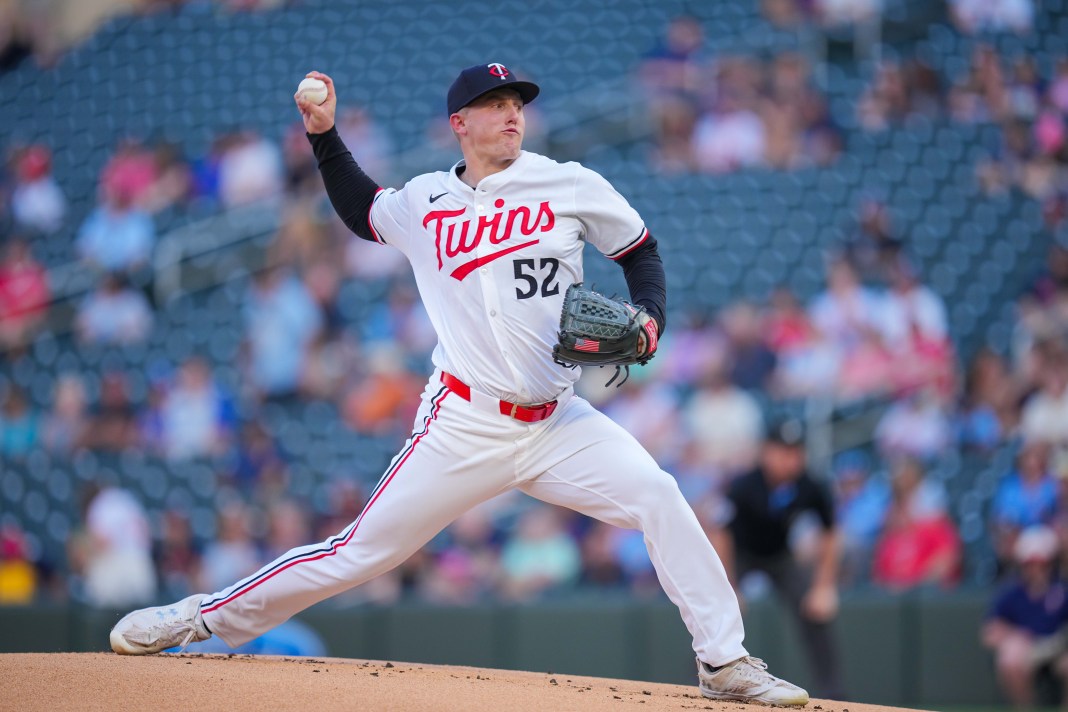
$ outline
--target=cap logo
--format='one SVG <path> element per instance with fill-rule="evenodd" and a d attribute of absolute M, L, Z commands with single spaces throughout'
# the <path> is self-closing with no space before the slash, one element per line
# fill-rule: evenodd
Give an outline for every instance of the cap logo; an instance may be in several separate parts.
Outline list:
<path fill-rule="evenodd" d="M 509 75 L 509 71 L 503 64 L 497 63 L 491 63 L 487 65 L 491 75 L 498 77 L 502 80 L 505 80 Z"/>

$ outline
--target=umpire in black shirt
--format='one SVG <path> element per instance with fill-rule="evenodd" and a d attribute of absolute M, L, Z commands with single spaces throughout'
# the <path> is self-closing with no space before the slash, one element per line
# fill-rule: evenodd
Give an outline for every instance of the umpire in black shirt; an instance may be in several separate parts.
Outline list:
<path fill-rule="evenodd" d="M 838 669 L 837 649 L 831 624 L 838 611 L 837 581 L 839 558 L 839 540 L 834 518 L 833 498 L 827 488 L 810 476 L 806 470 L 803 427 L 798 420 L 785 420 L 772 425 L 765 441 L 757 468 L 731 482 L 728 488 L 727 527 L 719 538 L 720 554 L 735 589 L 746 574 L 755 571 L 764 572 L 798 621 L 817 685 L 817 696 L 842 700 Z M 814 515 L 821 525 L 815 566 L 803 567 L 794 556 L 789 543 L 791 529 L 800 516 L 806 512 Z"/>

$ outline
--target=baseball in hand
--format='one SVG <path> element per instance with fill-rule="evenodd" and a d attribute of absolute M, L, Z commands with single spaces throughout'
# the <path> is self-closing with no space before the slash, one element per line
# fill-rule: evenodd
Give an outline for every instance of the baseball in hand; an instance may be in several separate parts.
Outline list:
<path fill-rule="evenodd" d="M 326 101 L 328 94 L 326 83 L 321 80 L 316 78 L 309 77 L 302 80 L 298 86 L 297 92 L 308 102 L 320 105 Z"/>

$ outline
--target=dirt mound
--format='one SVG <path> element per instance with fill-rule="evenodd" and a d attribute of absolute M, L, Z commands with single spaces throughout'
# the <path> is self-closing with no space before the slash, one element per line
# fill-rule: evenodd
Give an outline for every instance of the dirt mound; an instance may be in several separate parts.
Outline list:
<path fill-rule="evenodd" d="M 212 655 L 164 655 L 145 657 L 123 657 L 109 653 L 67 654 L 0 654 L 0 711 L 141 709 L 156 712 L 220 709 L 236 712 L 271 710 L 326 712 L 332 710 L 498 712 L 563 712 L 702 710 L 728 711 L 754 709 L 738 703 L 715 703 L 700 696 L 695 685 L 691 687 L 568 675 L 330 658 L 322 659 Z M 873 712 L 892 708 L 814 700 L 806 709 L 827 712 Z"/>

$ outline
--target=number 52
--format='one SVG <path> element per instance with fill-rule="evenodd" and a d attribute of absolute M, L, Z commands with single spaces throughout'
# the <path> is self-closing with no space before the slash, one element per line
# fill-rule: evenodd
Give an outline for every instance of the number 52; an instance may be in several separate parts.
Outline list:
<path fill-rule="evenodd" d="M 531 258 L 513 260 L 514 274 L 517 281 L 525 283 L 525 288 L 517 286 L 516 291 L 517 300 L 527 299 L 536 295 L 539 291 L 539 283 L 536 274 L 540 274 L 543 277 L 540 284 L 540 294 L 543 298 L 559 294 L 559 285 L 556 281 L 556 277 L 559 266 L 559 260 L 555 258 L 542 258 L 537 262 Z"/>

